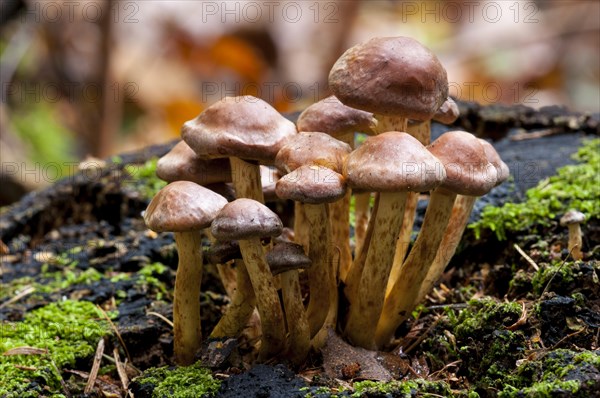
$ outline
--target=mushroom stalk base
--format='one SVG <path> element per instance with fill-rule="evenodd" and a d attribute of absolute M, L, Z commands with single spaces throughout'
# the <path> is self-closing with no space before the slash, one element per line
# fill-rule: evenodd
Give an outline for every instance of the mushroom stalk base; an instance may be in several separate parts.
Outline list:
<path fill-rule="evenodd" d="M 582 246 L 582 235 L 580 225 L 579 223 L 575 224 L 571 224 L 568 226 L 569 232 L 568 245 L 568 249 L 571 253 L 571 257 L 575 260 L 582 260 L 583 256 L 581 248 Z"/>
<path fill-rule="evenodd" d="M 310 227 L 309 244 L 309 256 L 314 264 L 307 270 L 309 281 L 309 287 L 310 295 L 309 304 L 307 310 L 307 315 L 310 327 L 310 338 L 314 337 L 323 326 L 327 317 L 331 303 L 334 299 L 333 295 L 336 294 L 336 288 L 333 276 L 331 260 L 331 230 L 327 204 L 304 204 L 307 219 Z"/>
<path fill-rule="evenodd" d="M 175 238 L 179 259 L 176 276 L 173 306 L 174 340 L 174 352 L 176 362 L 180 365 L 187 366 L 194 362 L 195 354 L 201 345 L 200 292 L 202 273 L 203 260 L 202 256 L 201 235 L 199 231 L 192 231 L 188 232 L 175 232 Z"/>
<path fill-rule="evenodd" d="M 454 255 L 464 232 L 477 197 L 472 196 L 458 195 L 455 201 L 450 219 L 435 258 L 423 282 L 418 296 L 414 303 L 415 308 L 431 290 L 438 279 L 440 278 L 451 259 Z"/>
<path fill-rule="evenodd" d="M 340 280 L 345 280 L 347 274 L 350 268 L 352 261 L 352 255 L 350 245 L 350 228 L 349 211 L 350 205 L 351 191 L 349 188 L 346 194 L 341 200 L 330 204 L 331 224 L 334 247 L 339 251 L 339 265 L 338 270 Z"/>
<path fill-rule="evenodd" d="M 259 238 L 252 238 L 245 240 L 240 240 L 239 243 L 242 255 L 255 293 L 256 301 L 261 320 L 262 328 L 262 333 L 261 346 L 259 354 L 259 359 L 263 360 L 273 357 L 282 351 L 285 346 L 285 332 L 282 309 L 277 292 L 274 285 L 273 278 L 265 258 L 262 246 Z"/>
<path fill-rule="evenodd" d="M 407 192 L 389 193 L 380 193 L 379 206 L 373 228 L 373 233 L 368 250 L 365 264 L 360 281 L 356 299 L 352 300 L 345 332 L 349 339 L 355 344 L 368 349 L 374 348 L 374 342 L 373 337 L 384 302 L 387 283 L 394 256 L 396 241 L 402 225 L 405 204 L 407 196 Z"/>
<path fill-rule="evenodd" d="M 375 335 L 375 340 L 377 347 L 382 347 L 387 344 L 400 324 L 409 317 L 420 290 L 421 285 L 427 274 L 428 270 L 438 251 L 448 223 L 456 196 L 454 193 L 438 188 L 432 192 L 420 233 L 403 266 L 399 277 L 386 299 L 383 308 L 377 327 Z"/>
<path fill-rule="evenodd" d="M 241 333 L 248 322 L 252 314 L 256 304 L 255 296 L 247 270 L 242 260 L 235 260 L 236 264 L 237 284 L 232 296 L 231 297 L 231 302 L 225 313 L 211 333 L 210 338 L 229 337 L 238 337 Z"/>

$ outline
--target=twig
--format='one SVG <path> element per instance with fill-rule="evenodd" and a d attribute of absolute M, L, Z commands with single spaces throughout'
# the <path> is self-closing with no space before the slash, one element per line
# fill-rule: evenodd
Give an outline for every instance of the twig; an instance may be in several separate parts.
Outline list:
<path fill-rule="evenodd" d="M 13 304 L 23 298 L 32 293 L 36 290 L 35 287 L 31 286 L 27 286 L 19 293 L 10 299 L 0 305 L 0 309 L 1 309 L 12 304 Z"/>
<path fill-rule="evenodd" d="M 150 311 L 145 314 L 150 315 L 151 315 L 156 317 L 162 320 L 166 323 L 172 328 L 174 327 L 174 323 L 163 315 L 159 313 Z"/>
<path fill-rule="evenodd" d="M 129 393 L 127 394 L 131 396 L 131 394 L 128 390 L 129 380 L 128 376 L 124 367 L 120 360 L 118 349 L 119 348 L 114 348 L 113 353 L 113 355 L 116 367 L 124 392 Z"/>
<path fill-rule="evenodd" d="M 516 244 L 514 244 L 514 247 L 519 253 L 532 267 L 535 271 L 539 271 L 539 267 L 531 257 L 530 257 Z"/>
<path fill-rule="evenodd" d="M 52 357 L 50 356 L 49 355 L 50 362 L 59 379 L 59 381 L 63 390 L 64 394 L 67 398 L 71 398 L 71 394 L 69 390 L 67 385 L 62 377 L 61 373 Z"/>
<path fill-rule="evenodd" d="M 564 337 L 555 344 L 554 344 L 550 350 L 554 350 L 555 349 L 566 340 L 583 332 L 587 330 L 585 327 L 581 329 Z"/>
<path fill-rule="evenodd" d="M 441 318 L 442 317 L 438 317 L 414 342 L 403 352 L 407 354 L 417 347 L 435 327 L 439 322 Z"/>
<path fill-rule="evenodd" d="M 525 302 L 522 302 L 522 311 L 521 315 L 517 321 L 513 324 L 505 328 L 508 330 L 513 331 L 519 327 L 525 324 L 527 320 L 527 308 L 526 310 Z"/>
<path fill-rule="evenodd" d="M 468 307 L 468 303 L 455 303 L 453 304 L 449 304 L 433 305 L 425 308 L 428 310 L 449 309 L 463 309 Z"/>
<path fill-rule="evenodd" d="M 108 321 L 111 326 L 124 350 L 126 355 L 129 362 L 132 362 L 131 359 L 129 352 L 121 335 L 118 330 L 116 326 L 108 316 L 108 315 L 98 304 L 97 307 L 101 312 L 106 320 Z"/>
<path fill-rule="evenodd" d="M 520 133 L 514 135 L 509 138 L 512 141 L 522 141 L 550 136 L 559 134 L 565 131 L 561 128 L 549 128 L 551 129 L 546 129 L 534 132 Z"/>
<path fill-rule="evenodd" d="M 91 371 L 90 371 L 84 392 L 86 394 L 90 394 L 94 387 L 97 377 L 105 347 L 104 338 L 100 338 L 97 347 L 94 357 L 94 359 Z"/>
<path fill-rule="evenodd" d="M 540 296 L 541 297 L 543 297 L 556 275 L 562 268 L 565 264 L 568 258 L 571 256 L 572 252 L 578 246 L 577 244 L 572 247 L 567 256 L 563 261 L 557 270 L 555 271 L 550 279 L 546 285 Z"/>

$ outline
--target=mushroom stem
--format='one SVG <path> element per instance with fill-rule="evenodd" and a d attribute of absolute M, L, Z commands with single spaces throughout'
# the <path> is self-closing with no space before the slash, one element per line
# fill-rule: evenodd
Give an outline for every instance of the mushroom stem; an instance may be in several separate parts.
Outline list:
<path fill-rule="evenodd" d="M 400 271 L 410 244 L 418 200 L 419 192 L 409 192 L 405 208 L 403 224 L 397 241 L 395 254 L 389 280 L 387 285 L 386 294 L 388 294 L 400 274 Z M 428 120 L 423 122 L 407 125 L 407 132 L 421 142 L 425 146 L 430 145 L 431 127 L 431 122 Z"/>
<path fill-rule="evenodd" d="M 256 301 L 261 320 L 263 336 L 262 336 L 259 357 L 261 359 L 269 358 L 279 353 L 284 349 L 285 343 L 285 330 L 282 311 L 278 295 L 274 285 L 273 278 L 265 258 L 264 252 L 259 238 L 253 236 L 252 238 L 239 240 L 240 249 L 255 293 Z"/>
<path fill-rule="evenodd" d="M 232 297 L 231 302 L 225 313 L 211 333 L 210 338 L 229 337 L 238 337 L 241 333 L 248 322 L 252 314 L 256 304 L 256 300 L 248 272 L 243 260 L 235 260 L 237 278 L 237 285 L 233 293 L 230 297 Z"/>
<path fill-rule="evenodd" d="M 345 280 L 352 262 L 352 255 L 350 245 L 350 227 L 349 214 L 351 195 L 351 191 L 349 188 L 344 197 L 338 201 L 330 204 L 330 208 L 332 235 L 333 244 L 339 251 L 339 276 L 341 280 Z"/>
<path fill-rule="evenodd" d="M 422 284 L 418 296 L 414 303 L 414 306 L 418 305 L 431 290 L 436 282 L 441 276 L 451 259 L 454 255 L 465 229 L 477 197 L 464 195 L 458 195 L 454 203 L 451 216 L 436 255 Z"/>
<path fill-rule="evenodd" d="M 229 263 L 225 264 L 217 264 L 216 266 L 219 277 L 227 294 L 231 298 L 233 298 L 235 294 L 239 276 L 239 271 L 234 270 Z"/>
<path fill-rule="evenodd" d="M 294 242 L 301 245 L 304 249 L 307 253 L 309 249 L 309 231 L 308 224 L 305 211 L 304 204 L 300 202 L 294 202 Z"/>
<path fill-rule="evenodd" d="M 571 253 L 571 257 L 575 260 L 582 260 L 583 256 L 581 248 L 582 246 L 582 234 L 581 229 L 579 223 L 568 224 L 569 235 L 568 236 L 568 249 Z"/>
<path fill-rule="evenodd" d="M 360 281 L 366 260 L 367 252 L 366 247 L 367 249 L 371 241 L 373 229 L 373 224 L 375 220 L 379 205 L 379 195 L 376 193 L 374 204 L 371 213 L 371 217 L 369 220 L 364 243 L 360 250 L 356 251 L 355 257 L 345 282 L 344 294 L 351 305 L 357 296 L 357 292 Z"/>
<path fill-rule="evenodd" d="M 309 304 L 307 310 L 307 315 L 310 327 L 310 337 L 313 338 L 324 325 L 327 316 L 337 290 L 336 289 L 333 273 L 330 269 L 331 265 L 331 229 L 329 219 L 327 204 L 311 204 L 305 203 L 304 207 L 310 228 L 309 237 L 309 257 L 313 263 L 312 267 L 307 270 L 309 282 L 309 289 L 310 295 Z"/>
<path fill-rule="evenodd" d="M 402 267 L 401 273 L 385 301 L 375 334 L 375 342 L 378 348 L 387 344 L 400 324 L 409 317 L 414 305 L 415 300 L 419 293 L 420 287 L 427 274 L 429 268 L 437 253 L 446 229 L 452 210 L 456 194 L 440 187 L 432 191 L 421 230 L 415 243 Z"/>
<path fill-rule="evenodd" d="M 355 255 L 362 251 L 365 242 L 370 216 L 370 202 L 371 196 L 370 192 L 354 193 L 355 199 Z"/>
<path fill-rule="evenodd" d="M 264 196 L 261 181 L 260 168 L 258 164 L 246 161 L 236 157 L 231 157 L 230 160 L 232 177 L 232 181 L 237 198 L 244 198 L 253 199 L 261 203 L 264 203 Z"/>
<path fill-rule="evenodd" d="M 310 330 L 307 316 L 303 304 L 299 278 L 299 273 L 296 269 L 280 273 L 281 277 L 282 294 L 289 336 L 288 343 L 288 352 L 290 360 L 296 365 L 300 365 L 306 358 L 310 349 Z"/>
<path fill-rule="evenodd" d="M 201 235 L 199 231 L 191 231 L 187 232 L 178 232 L 174 233 L 179 259 L 176 276 L 173 306 L 174 340 L 174 349 L 175 359 L 178 364 L 185 366 L 193 364 L 196 351 L 201 347 L 200 291 L 203 260 L 202 256 Z"/>
<path fill-rule="evenodd" d="M 369 349 L 374 348 L 373 337 L 384 302 L 387 283 L 396 245 L 396 241 L 401 228 L 407 194 L 406 192 L 380 192 L 379 206 L 373 228 L 373 234 L 368 250 L 365 264 L 360 281 L 356 299 L 351 301 L 348 320 L 345 330 L 346 335 L 355 344 Z"/>
<path fill-rule="evenodd" d="M 398 116 L 374 115 L 377 120 L 377 134 L 391 131 L 406 132 L 407 128 L 407 119 L 403 117 Z"/>

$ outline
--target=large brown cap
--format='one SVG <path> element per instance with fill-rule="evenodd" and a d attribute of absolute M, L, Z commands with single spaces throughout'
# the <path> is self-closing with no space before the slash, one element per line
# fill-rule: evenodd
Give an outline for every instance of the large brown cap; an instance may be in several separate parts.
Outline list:
<path fill-rule="evenodd" d="M 200 157 L 182 140 L 172 148 L 171 151 L 159 159 L 157 163 L 156 173 L 159 178 L 167 182 L 180 181 L 190 181 L 202 185 L 231 181 L 231 171 L 228 159 L 204 159 Z"/>
<path fill-rule="evenodd" d="M 312 265 L 312 260 L 305 254 L 301 245 L 289 242 L 282 242 L 275 245 L 273 249 L 266 254 L 266 260 L 273 275 L 277 275 L 281 273 L 293 270 L 306 269 Z"/>
<path fill-rule="evenodd" d="M 489 162 L 484 149 L 478 138 L 471 134 L 463 131 L 452 131 L 443 134 L 428 146 L 429 151 L 443 163 L 446 170 L 447 178 L 440 187 L 460 195 L 480 196 L 490 191 L 496 183 L 496 168 Z"/>
<path fill-rule="evenodd" d="M 448 97 L 446 100 L 436 112 L 433 118 L 437 122 L 448 125 L 454 123 L 458 118 L 460 114 L 459 108 L 455 102 L 452 98 Z"/>
<path fill-rule="evenodd" d="M 214 220 L 211 227 L 211 231 L 214 237 L 220 240 L 235 240 L 248 239 L 254 237 L 271 237 L 280 235 L 283 227 L 280 218 L 266 206 L 252 199 L 241 198 L 225 205 Z"/>
<path fill-rule="evenodd" d="M 275 156 L 286 138 L 297 133 L 295 125 L 281 115 L 265 101 L 251 96 L 241 96 L 239 97 L 226 97 L 207 108 L 198 117 L 185 123 L 182 128 L 182 138 L 200 157 L 211 158 L 237 157 L 269 164 L 273 162 Z"/>
<path fill-rule="evenodd" d="M 305 165 L 282 177 L 276 184 L 276 193 L 280 198 L 292 200 L 300 202 L 313 204 L 334 202 L 340 199 L 345 195 L 347 188 L 343 176 L 332 170 L 322 166 L 314 166 Z"/>
<path fill-rule="evenodd" d="M 157 232 L 183 232 L 203 229 L 209 226 L 220 210 L 227 204 L 227 200 L 220 195 L 208 189 L 189 181 L 177 181 L 169 184 L 159 191 L 149 204 L 144 214 L 144 220 L 148 228 Z"/>
<path fill-rule="evenodd" d="M 417 192 L 428 191 L 439 185 L 445 178 L 445 171 L 441 162 L 428 152 L 426 148 L 415 138 L 405 132 L 389 132 L 367 138 L 361 146 L 349 155 L 345 168 L 344 174 L 350 187 L 369 191 L 388 192 L 412 191 Z"/>
<path fill-rule="evenodd" d="M 299 132 L 308 132 L 317 131 L 325 133 L 337 138 L 349 133 L 362 132 L 371 135 L 376 135 L 377 122 L 372 113 L 352 108 L 341 103 L 338 98 L 334 96 L 330 96 L 306 108 L 299 116 L 296 123 Z"/>
<path fill-rule="evenodd" d="M 496 182 L 495 187 L 501 184 L 509 178 L 510 172 L 508 165 L 504 163 L 500 156 L 491 143 L 488 142 L 482 139 L 478 139 L 484 148 L 486 156 L 488 160 L 496 169 Z"/>
<path fill-rule="evenodd" d="M 337 172 L 341 172 L 345 159 L 351 151 L 351 147 L 347 144 L 334 138 L 327 134 L 319 132 L 303 132 L 290 137 L 286 141 L 277 154 L 275 161 L 276 167 L 283 172 L 288 173 L 304 165 L 320 165 L 331 169 Z"/>
<path fill-rule="evenodd" d="M 413 39 L 405 37 L 384 37 L 372 39 L 349 49 L 337 60 L 329 74 L 329 85 L 332 91 L 341 102 L 348 106 L 381 115 L 396 116 L 422 121 L 432 119 L 438 109 L 448 97 L 448 85 L 446 72 L 439 60 L 431 51 Z"/>
<path fill-rule="evenodd" d="M 577 210 L 572 209 L 568 211 L 560 218 L 560 222 L 561 226 L 567 226 L 572 224 L 576 224 L 583 223 L 585 220 L 585 215 Z"/>

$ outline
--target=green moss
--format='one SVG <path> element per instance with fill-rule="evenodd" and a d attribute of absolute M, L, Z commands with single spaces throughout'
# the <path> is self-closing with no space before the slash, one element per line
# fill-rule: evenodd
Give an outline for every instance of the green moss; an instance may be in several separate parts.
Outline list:
<path fill-rule="evenodd" d="M 156 176 L 156 170 L 158 158 L 155 157 L 148 160 L 143 164 L 130 164 L 125 166 L 125 170 L 131 177 L 126 181 L 126 185 L 141 193 L 143 197 L 149 200 L 153 198 L 160 189 L 161 189 L 168 184 Z"/>
<path fill-rule="evenodd" d="M 421 379 L 385 382 L 377 382 L 369 381 L 357 382 L 353 384 L 354 391 L 351 396 L 357 398 L 374 394 L 389 394 L 398 397 L 413 397 L 418 391 L 418 396 L 426 397 L 431 396 L 444 396 L 448 397 L 453 395 L 448 384 L 442 381 L 428 381 Z"/>
<path fill-rule="evenodd" d="M 136 285 L 140 286 L 147 290 L 153 290 L 156 294 L 157 300 L 162 300 L 169 292 L 165 283 L 160 280 L 158 276 L 162 275 L 170 270 L 167 266 L 159 262 L 154 262 L 156 263 L 149 264 L 141 268 L 136 274 L 137 276 Z"/>
<path fill-rule="evenodd" d="M 220 381 L 213 378 L 209 370 L 202 367 L 202 363 L 198 362 L 192 366 L 173 368 L 165 367 L 148 369 L 139 377 L 134 382 L 140 385 L 148 385 L 155 386 L 151 397 L 156 398 L 176 397 L 183 398 L 195 398 L 214 395 L 220 386 Z"/>
<path fill-rule="evenodd" d="M 0 332 L 0 352 L 3 353 L 11 349 L 27 346 L 47 350 L 47 354 L 37 355 L 0 355 L 0 396 L 9 398 L 41 396 L 42 390 L 46 396 L 60 396 L 61 391 L 59 369 L 66 367 L 74 367 L 77 359 L 91 357 L 100 338 L 111 334 L 110 326 L 102 318 L 102 314 L 93 303 L 86 302 L 66 301 L 50 304 L 26 314 L 22 322 L 2 322 Z M 23 366 L 32 369 L 27 371 L 14 365 Z"/>
<path fill-rule="evenodd" d="M 573 397 L 587 397 L 591 391 L 595 391 L 599 386 L 593 375 L 597 378 L 600 373 L 600 354 L 590 351 L 586 351 L 578 353 L 564 349 L 559 349 L 549 353 L 537 360 L 523 362 L 518 368 L 505 378 L 505 384 L 498 396 L 502 398 L 524 397 L 541 398 L 560 396 L 566 392 L 571 393 Z"/>
<path fill-rule="evenodd" d="M 489 333 L 493 331 L 500 325 L 508 326 L 514 323 L 520 317 L 522 310 L 522 305 L 516 302 L 500 303 L 490 298 L 486 298 L 479 300 L 470 300 L 469 307 L 463 310 L 455 317 L 451 317 L 450 319 L 454 327 L 454 333 L 457 338 L 463 338 L 476 334 Z"/>
<path fill-rule="evenodd" d="M 483 230 L 490 230 L 494 232 L 499 240 L 505 240 L 507 231 L 514 232 L 529 230 L 535 232 L 539 227 L 548 226 L 569 209 L 574 208 L 586 214 L 588 219 L 600 217 L 600 190 L 597 177 L 600 173 L 600 138 L 586 142 L 574 157 L 580 164 L 568 165 L 558 169 L 556 175 L 543 180 L 535 187 L 527 191 L 527 199 L 522 203 L 507 203 L 500 207 L 488 206 L 483 209 L 480 220 L 469 226 L 478 238 Z"/>

